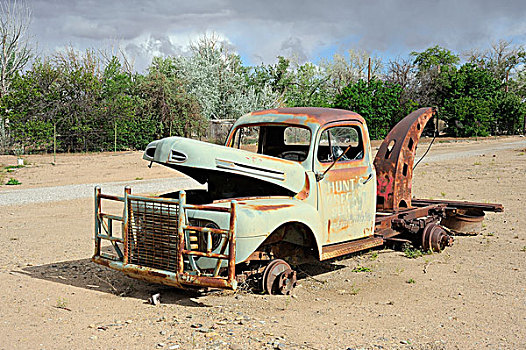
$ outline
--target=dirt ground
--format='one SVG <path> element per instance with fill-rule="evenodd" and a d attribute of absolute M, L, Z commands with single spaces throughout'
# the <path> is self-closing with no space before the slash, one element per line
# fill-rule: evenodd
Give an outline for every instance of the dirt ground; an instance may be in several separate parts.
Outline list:
<path fill-rule="evenodd" d="M 0 254 L 0 349 L 380 349 L 526 349 L 526 218 L 524 206 L 526 195 L 526 151 L 523 137 L 492 140 L 438 143 L 432 149 L 428 157 L 415 170 L 412 193 L 419 198 L 441 198 L 503 203 L 505 213 L 488 213 L 481 234 L 476 236 L 456 236 L 454 245 L 443 252 L 411 259 L 400 250 L 378 249 L 330 262 L 305 267 L 293 296 L 274 296 L 225 292 L 191 293 L 134 280 L 90 262 L 93 246 L 93 202 L 92 198 L 36 204 L 0 206 L 0 244 L 4 253 Z M 148 169 L 139 152 L 112 154 L 59 155 L 54 166 L 52 156 L 26 156 L 27 166 L 3 175 L 23 182 L 17 188 L 24 188 L 156 178 L 174 176 L 173 172 L 158 166 Z M 156 307 L 147 303 L 148 298 L 159 291 L 163 302 Z M 479 149 L 486 146 L 485 154 L 460 156 L 461 152 Z M 0 164 L 15 165 L 16 159 L 10 156 L 0 156 Z M 501 144 L 522 141 L 520 148 L 498 149 Z M 457 159 L 440 160 L 440 155 L 460 154 Z M 0 186 L 0 191 L 11 190 L 15 186 Z"/>

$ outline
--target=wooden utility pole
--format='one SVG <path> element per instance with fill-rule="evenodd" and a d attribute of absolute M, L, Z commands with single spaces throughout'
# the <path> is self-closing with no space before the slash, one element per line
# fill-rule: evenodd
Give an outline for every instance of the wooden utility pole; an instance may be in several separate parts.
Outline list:
<path fill-rule="evenodd" d="M 367 80 L 368 84 L 369 84 L 371 77 L 371 59 L 369 56 L 368 61 L 368 76 Z"/>

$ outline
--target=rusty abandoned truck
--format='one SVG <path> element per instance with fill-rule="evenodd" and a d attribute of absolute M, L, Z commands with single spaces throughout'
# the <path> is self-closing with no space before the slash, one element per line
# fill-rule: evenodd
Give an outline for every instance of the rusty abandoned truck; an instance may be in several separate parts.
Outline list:
<path fill-rule="evenodd" d="M 426 250 L 439 251 L 452 243 L 451 229 L 462 230 L 481 222 L 485 211 L 503 211 L 502 205 L 454 201 L 412 199 L 412 178 L 416 147 L 425 126 L 434 114 L 433 108 L 422 108 L 408 115 L 393 128 L 381 145 L 374 160 L 365 120 L 358 114 L 345 110 L 316 108 L 284 108 L 254 112 L 239 118 L 230 131 L 224 146 L 180 137 L 170 137 L 152 142 L 147 146 L 143 157 L 146 161 L 161 164 L 183 173 L 205 186 L 198 189 L 168 193 L 158 197 L 133 195 L 127 186 L 123 197 L 103 194 L 98 186 L 95 190 L 95 252 L 92 260 L 96 263 L 121 271 L 130 277 L 181 288 L 215 288 L 236 289 L 239 283 L 249 279 L 256 280 L 263 291 L 272 294 L 289 294 L 296 283 L 296 273 L 291 267 L 305 262 L 326 260 L 383 245 L 388 242 L 411 240 Z M 101 211 L 102 200 L 121 202 L 124 208 L 121 215 L 112 215 Z M 102 241 L 109 241 L 112 246 L 101 248 Z"/>

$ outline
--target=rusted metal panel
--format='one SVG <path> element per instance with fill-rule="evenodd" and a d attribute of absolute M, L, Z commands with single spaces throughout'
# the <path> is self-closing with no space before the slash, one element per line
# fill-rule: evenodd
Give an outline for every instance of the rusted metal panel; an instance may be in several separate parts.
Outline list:
<path fill-rule="evenodd" d="M 379 237 L 370 237 L 352 241 L 323 247 L 322 253 L 321 260 L 325 260 L 360 251 L 383 245 L 383 238 Z"/>
<path fill-rule="evenodd" d="M 411 199 L 414 206 L 425 206 L 433 204 L 446 204 L 447 208 L 466 209 L 479 209 L 483 211 L 499 212 L 503 212 L 504 208 L 502 204 L 490 203 L 484 203 L 464 201 L 444 200 L 420 199 L 415 199 Z"/>
<path fill-rule="evenodd" d="M 389 133 L 381 145 L 374 160 L 377 176 L 377 210 L 382 211 L 396 211 L 402 208 L 411 208 L 413 165 L 416 151 L 416 147 L 426 124 L 432 117 L 435 111 L 431 108 L 422 108 L 413 112 L 399 122 Z"/>

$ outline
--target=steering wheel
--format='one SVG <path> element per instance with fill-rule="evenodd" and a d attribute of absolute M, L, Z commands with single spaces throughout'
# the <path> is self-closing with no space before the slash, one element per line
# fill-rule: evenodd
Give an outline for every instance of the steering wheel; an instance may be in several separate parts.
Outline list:
<path fill-rule="evenodd" d="M 302 161 L 307 158 L 307 153 L 303 151 L 296 151 L 292 150 L 294 151 L 285 151 L 277 155 L 277 157 L 288 160 L 298 161 Z"/>

